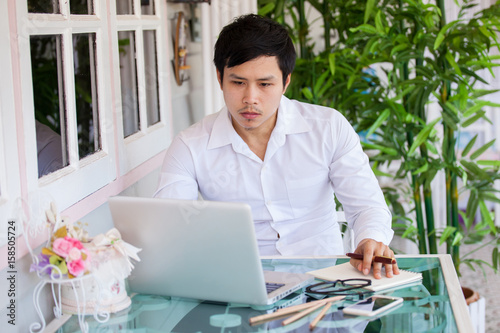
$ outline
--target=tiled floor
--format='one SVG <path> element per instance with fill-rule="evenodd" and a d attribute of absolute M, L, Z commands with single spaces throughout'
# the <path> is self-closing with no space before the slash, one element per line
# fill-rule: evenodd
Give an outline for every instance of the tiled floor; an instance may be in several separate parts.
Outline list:
<path fill-rule="evenodd" d="M 486 302 L 486 315 L 485 332 L 500 332 L 500 274 L 495 274 L 493 270 L 489 268 L 485 267 L 486 277 L 480 270 L 472 271 L 467 265 L 462 265 L 460 268 L 462 275 L 460 279 L 462 286 L 477 290 L 481 297 L 484 297 Z M 491 262 L 491 257 L 492 247 L 486 247 L 471 255 L 471 258 L 476 258 Z M 477 247 L 477 245 L 464 245 L 461 249 L 461 254 L 465 253 Z"/>

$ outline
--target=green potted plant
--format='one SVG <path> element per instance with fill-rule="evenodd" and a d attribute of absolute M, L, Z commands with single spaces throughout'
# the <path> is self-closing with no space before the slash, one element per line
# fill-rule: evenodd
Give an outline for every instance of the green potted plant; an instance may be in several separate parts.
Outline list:
<path fill-rule="evenodd" d="M 489 85 L 478 73 L 481 69 L 490 72 L 500 58 L 490 55 L 490 50 L 498 46 L 496 34 L 500 25 L 499 3 L 477 13 L 469 21 L 463 15 L 475 7 L 468 1 L 462 2 L 458 18 L 446 22 L 443 2 L 438 0 L 436 4 L 406 0 L 390 0 L 376 5 L 375 1 L 355 2 L 340 0 L 283 0 L 275 2 L 260 0 L 260 13 L 269 16 L 286 25 L 295 37 L 299 56 L 291 85 L 287 93 L 289 97 L 333 107 L 343 113 L 364 137 L 364 147 L 370 155 L 376 175 L 391 177 L 397 185 L 385 188 L 386 196 L 393 210 L 395 230 L 404 237 L 416 241 L 421 254 L 438 253 L 439 245 L 446 243 L 446 251 L 451 254 L 458 274 L 461 263 L 474 268 L 488 266 L 498 272 L 500 238 L 487 202 L 500 202 L 494 183 L 500 178 L 500 161 L 481 159 L 481 155 L 495 143 L 492 141 L 477 147 L 477 135 L 463 146 L 457 144 L 460 135 L 471 125 L 482 119 L 487 120 L 485 108 L 500 106 L 483 98 L 493 90 L 480 89 L 478 83 Z M 446 180 L 446 223 L 444 227 L 436 226 L 431 183 L 439 173 L 444 173 Z M 307 10 L 315 10 L 323 28 L 324 49 L 315 52 L 315 40 L 309 36 L 311 23 L 307 19 Z M 460 253 L 460 245 L 474 242 L 480 248 L 491 244 L 493 249 L 490 260 L 470 259 L 470 253 Z M 411 196 L 410 207 L 404 207 L 399 199 L 408 192 Z M 466 208 L 461 210 L 458 204 L 459 196 L 468 196 Z M 395 168 L 393 173 L 384 172 L 388 167 Z"/>

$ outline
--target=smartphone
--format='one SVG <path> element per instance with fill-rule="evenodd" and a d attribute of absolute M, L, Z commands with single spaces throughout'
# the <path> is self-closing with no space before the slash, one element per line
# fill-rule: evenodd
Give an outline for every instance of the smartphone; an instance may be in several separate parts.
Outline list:
<path fill-rule="evenodd" d="M 381 295 L 375 295 L 351 305 L 344 308 L 343 311 L 345 314 L 363 316 L 375 316 L 402 303 L 404 298 L 398 297 L 387 296 Z"/>

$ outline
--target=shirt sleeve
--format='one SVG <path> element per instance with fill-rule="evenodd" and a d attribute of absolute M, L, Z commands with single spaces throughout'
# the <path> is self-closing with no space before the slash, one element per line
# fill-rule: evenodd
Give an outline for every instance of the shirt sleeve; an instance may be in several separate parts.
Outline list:
<path fill-rule="evenodd" d="M 158 187 L 153 196 L 159 198 L 181 199 L 194 200 L 198 199 L 198 187 L 195 174 L 194 164 L 191 152 L 188 147 L 178 135 L 173 141 L 166 153 L 160 174 Z"/>
<path fill-rule="evenodd" d="M 388 245 L 392 239 L 394 233 L 391 228 L 392 217 L 377 179 L 371 169 L 368 157 L 361 148 L 359 137 L 347 120 L 339 114 L 339 120 L 333 123 L 332 127 L 333 139 L 337 142 L 330 167 L 330 177 L 334 191 L 338 200 L 342 203 L 349 227 L 353 229 L 356 248 L 361 240 L 369 238 Z"/>

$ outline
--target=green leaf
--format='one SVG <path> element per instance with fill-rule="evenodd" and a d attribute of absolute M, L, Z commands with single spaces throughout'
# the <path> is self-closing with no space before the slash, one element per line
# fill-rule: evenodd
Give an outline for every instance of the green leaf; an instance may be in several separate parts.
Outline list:
<path fill-rule="evenodd" d="M 455 24 L 455 21 L 452 21 L 447 24 L 441 29 L 436 38 L 434 45 L 434 50 L 437 50 L 445 38 L 445 34 L 449 28 L 450 27 Z"/>
<path fill-rule="evenodd" d="M 485 113 L 485 111 L 481 111 L 479 112 L 473 116 L 467 119 L 462 122 L 462 127 L 465 128 L 473 124 L 479 119 L 484 117 Z"/>
<path fill-rule="evenodd" d="M 472 148 L 477 139 L 478 135 L 477 133 L 469 142 L 462 152 L 462 156 L 466 156 Z"/>
<path fill-rule="evenodd" d="M 423 166 L 416 170 L 412 172 L 413 175 L 417 175 L 426 171 L 429 169 L 429 164 L 427 163 L 426 162 Z"/>
<path fill-rule="evenodd" d="M 352 32 L 356 32 L 361 31 L 370 34 L 377 34 L 377 30 L 376 29 L 373 25 L 367 24 L 363 24 L 355 28 L 350 28 L 349 30 Z"/>
<path fill-rule="evenodd" d="M 496 107 L 500 107 L 500 104 L 491 102 L 489 101 L 476 101 L 476 102 L 473 106 L 468 109 L 463 113 L 463 117 L 466 118 L 474 114 L 481 109 L 486 106 Z"/>
<path fill-rule="evenodd" d="M 472 174 L 478 178 L 484 180 L 491 181 L 491 177 L 484 170 L 477 166 L 474 162 L 470 162 L 465 160 L 460 160 L 460 163 Z"/>
<path fill-rule="evenodd" d="M 427 141 L 426 140 L 425 145 L 429 151 L 433 154 L 438 155 L 438 151 L 436 147 L 432 142 Z"/>
<path fill-rule="evenodd" d="M 330 71 L 333 77 L 335 74 L 335 70 L 336 66 L 335 59 L 335 53 L 330 53 L 328 56 L 329 65 Z"/>
<path fill-rule="evenodd" d="M 393 174 L 385 173 L 375 168 L 372 168 L 373 173 L 374 171 L 375 176 L 384 177 L 388 177 L 393 178 L 394 176 Z"/>
<path fill-rule="evenodd" d="M 350 89 L 351 89 L 352 85 L 356 79 L 356 76 L 355 75 L 351 75 L 349 78 L 347 85 L 347 88 Z"/>
<path fill-rule="evenodd" d="M 468 178 L 468 174 L 467 172 L 463 172 L 462 175 L 462 181 L 465 187 L 467 184 Z"/>
<path fill-rule="evenodd" d="M 317 80 L 313 88 L 314 95 L 316 95 L 317 96 L 320 89 L 326 79 L 330 74 L 328 71 L 325 71 Z"/>
<path fill-rule="evenodd" d="M 479 165 L 490 166 L 499 166 L 500 168 L 500 161 L 498 160 L 479 160 L 475 162 Z"/>
<path fill-rule="evenodd" d="M 404 238 L 409 238 L 407 237 L 411 236 L 417 232 L 417 229 L 413 226 L 409 226 L 406 230 L 402 235 L 401 237 Z"/>
<path fill-rule="evenodd" d="M 481 199 L 493 202 L 500 203 L 500 198 L 499 198 L 492 193 L 484 192 L 480 194 Z"/>
<path fill-rule="evenodd" d="M 492 264 L 493 268 L 495 271 L 496 272 L 498 271 L 500 260 L 499 253 L 499 249 L 496 247 L 495 247 L 492 252 Z"/>
<path fill-rule="evenodd" d="M 262 16 L 266 16 L 266 15 L 274 10 L 275 6 L 275 4 L 271 2 L 271 3 L 266 4 L 266 5 L 258 10 L 258 15 Z"/>
<path fill-rule="evenodd" d="M 419 146 L 423 144 L 426 141 L 434 127 L 441 119 L 441 117 L 439 117 L 427 125 L 419 132 L 414 141 L 408 152 L 409 155 L 413 154 Z"/>
<path fill-rule="evenodd" d="M 457 228 L 456 227 L 448 226 L 444 229 L 444 230 L 440 238 L 440 241 L 439 245 L 441 245 L 445 242 L 446 242 L 449 237 L 454 233 Z"/>
<path fill-rule="evenodd" d="M 367 135 L 365 136 L 369 137 L 376 131 L 389 116 L 390 115 L 390 111 L 389 109 L 385 109 L 380 115 L 377 119 L 369 129 Z"/>
<path fill-rule="evenodd" d="M 460 69 L 453 56 L 451 53 L 447 52 L 445 56 L 446 59 L 450 65 L 451 65 L 458 75 L 462 76 L 462 72 Z"/>
<path fill-rule="evenodd" d="M 366 4 L 364 16 L 364 23 L 366 24 L 368 22 L 372 12 L 375 4 L 375 0 L 368 0 Z"/>
<path fill-rule="evenodd" d="M 496 227 L 493 220 L 491 216 L 491 214 L 484 201 L 480 201 L 479 204 L 481 215 L 485 222 L 489 225 L 490 229 L 493 233 L 496 233 Z"/>
<path fill-rule="evenodd" d="M 473 153 L 469 157 L 473 160 L 480 156 L 482 154 L 492 146 L 493 146 L 496 140 L 497 139 L 494 139 L 484 145 L 478 149 Z"/>
<path fill-rule="evenodd" d="M 370 150 L 378 150 L 382 152 L 383 153 L 393 156 L 398 156 L 398 155 L 397 151 L 393 148 L 390 148 L 375 144 L 365 143 L 367 142 L 361 142 L 362 146 L 367 149 Z"/>
<path fill-rule="evenodd" d="M 379 34 L 381 34 L 385 35 L 385 31 L 384 26 L 382 20 L 382 12 L 380 11 L 378 11 L 375 17 L 375 26 Z"/>
<path fill-rule="evenodd" d="M 459 231 L 457 232 L 456 232 L 452 242 L 452 246 L 454 246 L 459 245 L 460 241 L 463 239 L 463 234 Z"/>
<path fill-rule="evenodd" d="M 301 90 L 301 91 L 305 97 L 309 100 L 313 100 L 313 95 L 310 89 L 311 88 L 305 87 Z"/>
<path fill-rule="evenodd" d="M 396 53 L 400 51 L 406 50 L 408 48 L 408 44 L 402 44 L 395 46 L 391 51 L 390 55 L 391 57 Z M 413 87 L 412 87 L 413 89 L 415 88 Z"/>

